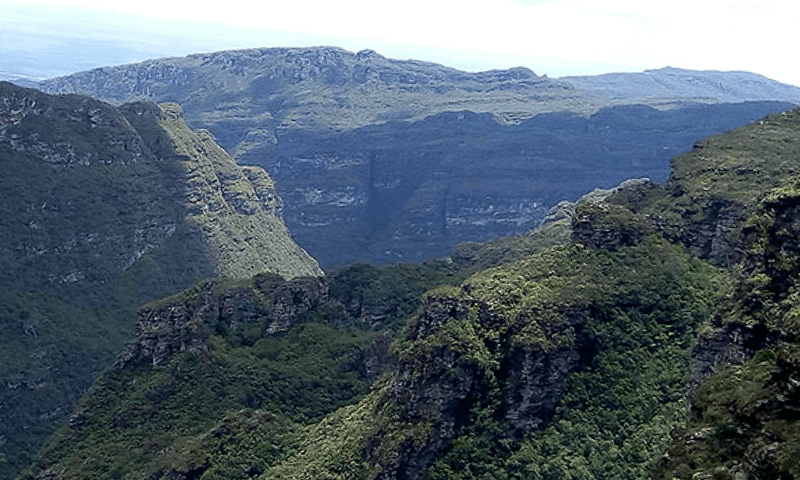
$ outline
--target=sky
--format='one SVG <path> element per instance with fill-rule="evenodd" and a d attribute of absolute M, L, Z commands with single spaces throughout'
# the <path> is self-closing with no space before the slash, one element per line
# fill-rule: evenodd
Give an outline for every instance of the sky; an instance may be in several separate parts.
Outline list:
<path fill-rule="evenodd" d="M 229 0 L 203 1 L 138 0 L 118 2 L 111 0 L 0 0 L 0 75 L 55 76 L 101 66 L 127 63 L 153 58 L 241 48 L 330 45 L 353 51 L 372 49 L 387 57 L 431 61 L 470 72 L 523 66 L 550 77 L 640 71 L 668 66 L 702 70 L 746 70 L 780 81 L 800 86 L 800 64 L 795 57 L 800 1 L 686 1 L 652 2 L 620 0 L 481 0 L 326 1 L 308 0 Z"/>

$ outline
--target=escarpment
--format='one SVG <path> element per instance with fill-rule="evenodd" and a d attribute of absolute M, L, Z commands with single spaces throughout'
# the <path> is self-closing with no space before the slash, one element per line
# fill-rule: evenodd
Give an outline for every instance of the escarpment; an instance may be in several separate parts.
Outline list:
<path fill-rule="evenodd" d="M 523 68 L 470 73 L 427 62 L 393 60 L 372 51 L 352 52 L 332 47 L 268 48 L 209 53 L 92 70 L 42 82 L 42 88 L 51 93 L 78 93 L 118 103 L 139 100 L 180 103 L 191 128 L 208 130 L 239 164 L 259 165 L 269 171 L 284 202 L 284 220 L 300 245 L 326 267 L 342 266 L 356 260 L 385 264 L 422 261 L 447 255 L 458 243 L 525 233 L 538 225 L 552 206 L 564 200 L 574 201 L 595 188 L 611 188 L 629 178 L 647 177 L 662 182 L 669 174 L 669 158 L 690 149 L 698 139 L 744 125 L 772 112 L 793 108 L 800 97 L 799 89 L 744 72 L 701 72 L 670 69 L 606 77 L 552 79 Z"/>
<path fill-rule="evenodd" d="M 239 168 L 208 134 L 191 131 L 180 117 L 178 107 L 141 102 L 116 107 L 81 95 L 52 95 L 2 82 L 0 86 L 0 159 L 4 197 L 0 212 L 0 317 L 10 326 L 0 342 L 5 353 L 0 370 L 1 384 L 14 387 L 0 387 L 0 415 L 10 420 L 1 425 L 0 477 L 10 477 L 31 459 L 32 449 L 63 420 L 98 374 L 112 361 L 134 330 L 136 308 L 142 303 L 180 291 L 207 277 L 246 278 L 262 272 L 274 272 L 289 278 L 323 274 L 316 261 L 294 243 L 280 217 L 281 201 L 270 178 L 260 168 Z"/>

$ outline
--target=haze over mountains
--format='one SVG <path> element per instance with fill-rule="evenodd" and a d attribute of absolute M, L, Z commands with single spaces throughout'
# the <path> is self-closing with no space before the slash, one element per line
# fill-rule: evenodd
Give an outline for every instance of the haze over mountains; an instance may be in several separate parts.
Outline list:
<path fill-rule="evenodd" d="M 668 174 L 670 157 L 690 148 L 695 140 L 736 127 L 800 102 L 800 89 L 745 72 L 705 72 L 665 69 L 636 74 L 549 79 L 522 67 L 474 74 L 431 63 L 388 59 L 370 50 L 354 53 L 331 47 L 316 48 L 227 51 L 103 68 L 42 82 L 41 88 L 52 93 L 78 93 L 117 103 L 139 99 L 178 102 L 192 128 L 207 128 L 238 163 L 263 166 L 276 180 L 278 191 L 286 201 L 284 217 L 296 240 L 325 266 L 342 265 L 357 259 L 377 262 L 414 261 L 445 255 L 456 243 L 524 232 L 539 224 L 557 202 L 575 199 L 594 188 L 609 188 L 628 178 L 649 177 L 662 182 Z"/>

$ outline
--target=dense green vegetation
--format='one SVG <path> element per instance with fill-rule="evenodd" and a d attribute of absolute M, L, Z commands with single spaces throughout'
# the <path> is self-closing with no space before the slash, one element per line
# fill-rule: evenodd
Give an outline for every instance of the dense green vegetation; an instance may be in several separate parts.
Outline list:
<path fill-rule="evenodd" d="M 467 416 L 456 422 L 464 428 L 425 475 L 430 478 L 645 478 L 667 443 L 669 430 L 681 421 L 685 407 L 684 388 L 690 348 L 696 328 L 709 316 L 721 281 L 720 271 L 683 253 L 681 249 L 651 236 L 639 244 L 613 252 L 576 246 L 552 248 L 472 276 L 463 283 L 470 288 L 444 287 L 427 293 L 420 315 L 394 347 L 399 364 L 397 377 L 386 377 L 360 402 L 342 409 L 304 430 L 291 454 L 265 471 L 262 478 L 303 478 L 356 479 L 375 478 L 382 472 L 403 468 L 401 457 L 434 440 L 447 410 L 438 411 L 435 397 L 411 406 L 402 399 L 425 398 L 436 383 L 457 385 L 464 376 L 472 377 L 475 394 L 465 393 L 469 406 Z M 514 387 L 507 372 L 509 356 L 519 347 L 539 351 L 578 346 L 587 353 L 586 364 L 578 363 L 566 382 L 567 391 L 549 427 L 526 435 L 509 427 L 503 397 Z M 585 324 L 568 326 L 559 337 L 540 335 L 543 329 L 552 334 L 567 321 L 563 314 L 578 309 L 586 313 Z M 518 286 L 519 296 L 499 292 L 500 286 Z M 599 287 L 586 280 L 599 275 L 609 280 Z M 444 318 L 445 324 L 428 324 L 426 319 Z M 438 317 L 438 313 L 452 311 L 452 317 Z M 495 309 L 486 309 L 487 302 L 493 302 Z"/>
<path fill-rule="evenodd" d="M 283 457 L 283 444 L 298 437 L 304 426 L 364 396 L 383 367 L 380 350 L 372 360 L 371 343 L 378 349 L 389 346 L 381 337 L 403 326 L 419 307 L 421 294 L 434 286 L 464 278 L 452 262 L 436 261 L 418 265 L 377 266 L 361 264 L 344 268 L 330 275 L 329 299 L 301 316 L 285 334 L 268 335 L 270 296 L 284 281 L 275 276 L 261 275 L 249 281 L 216 281 L 210 288 L 200 285 L 174 296 L 145 305 L 149 309 L 168 308 L 182 304 L 203 305 L 206 290 L 218 297 L 239 290 L 255 291 L 259 299 L 257 319 L 234 329 L 221 326 L 218 320 L 209 317 L 203 328 L 210 338 L 207 355 L 178 354 L 159 366 L 116 367 L 105 373 L 85 396 L 69 423 L 48 441 L 38 462 L 42 467 L 56 464 L 70 472 L 65 478 L 84 478 L 112 473 L 119 478 L 139 478 L 137 472 L 185 472 L 199 468 L 206 472 L 204 478 L 249 478 Z M 205 457 L 222 449 L 210 462 Z M 225 431 L 222 439 L 214 432 Z M 257 423 L 266 418 L 266 425 Z"/>
<path fill-rule="evenodd" d="M 219 179 L 214 176 L 211 158 L 197 152 L 195 166 L 205 164 L 211 187 L 200 195 L 189 196 L 188 175 L 197 180 L 198 172 L 189 170 L 176 153 L 174 134 L 200 139 L 175 117 L 169 133 L 157 123 L 163 110 L 153 104 L 140 103 L 118 107 L 78 95 L 52 96 L 0 81 L 0 189 L 4 194 L 0 209 L 0 337 L 0 436 L 0 478 L 11 478 L 30 462 L 41 441 L 67 418 L 81 396 L 133 336 L 138 305 L 184 289 L 206 277 L 237 272 L 219 265 L 226 260 L 210 248 L 209 236 L 219 230 L 212 223 L 198 224 L 188 214 L 190 199 L 202 198 L 220 208 L 224 202 Z M 259 218 L 270 217 L 269 229 L 284 242 L 252 243 L 249 256 L 240 255 L 254 274 L 267 269 L 259 260 L 277 258 L 291 269 L 305 264 L 312 275 L 320 273 L 315 262 L 294 244 L 278 218 L 263 213 Z M 240 251 L 250 229 L 225 228 L 229 241 Z M 231 223 L 244 223 L 232 209 L 224 217 Z M 211 137 L 205 137 L 205 152 L 213 150 Z M 230 168 L 223 172 L 227 175 L 237 166 L 227 157 Z"/>
<path fill-rule="evenodd" d="M 136 307 L 143 302 L 179 290 L 214 272 L 211 263 L 197 260 L 206 257 L 201 237 L 184 223 L 174 193 L 180 175 L 172 165 L 144 157 L 137 166 L 122 165 L 68 166 L 47 164 L 39 158 L 10 152 L 0 145 L 0 163 L 4 171 L 0 183 L 5 198 L 0 204 L 0 323 L 4 332 L 0 339 L 0 378 L 11 383 L 14 388 L 0 388 L 0 410 L 5 421 L 0 422 L 0 436 L 5 437 L 4 459 L 0 459 L 0 477 L 8 478 L 29 462 L 36 447 L 56 425 L 62 423 L 79 398 L 133 334 Z M 158 237 L 158 227 L 152 237 L 142 238 L 142 230 L 160 221 L 174 230 L 170 238 Z M 147 245 L 160 242 L 161 249 L 148 249 Z M 138 260 L 132 257 L 136 251 L 143 253 Z"/>
<path fill-rule="evenodd" d="M 655 479 L 692 479 L 697 473 L 713 479 L 730 480 L 746 475 L 756 479 L 800 478 L 800 424 L 797 413 L 800 402 L 797 386 L 800 375 L 800 353 L 796 345 L 762 350 L 744 365 L 732 367 L 706 381 L 692 399 L 692 407 L 687 424 L 675 432 L 672 444 L 656 470 Z"/>
<path fill-rule="evenodd" d="M 213 339 L 207 359 L 184 354 L 156 367 L 113 369 L 102 376 L 78 407 L 81 429 L 66 427 L 49 441 L 39 462 L 45 466 L 64 458 L 64 465 L 79 461 L 109 441 L 117 445 L 76 469 L 74 478 L 113 470 L 121 475 L 136 471 L 189 470 L 203 465 L 207 442 L 216 427 L 232 424 L 230 444 L 239 442 L 243 435 L 251 447 L 230 447 L 231 457 L 261 458 L 256 450 L 261 444 L 251 438 L 264 432 L 238 432 L 259 416 L 270 415 L 279 432 L 300 431 L 298 425 L 306 424 L 363 395 L 372 381 L 363 363 L 370 342 L 382 331 L 400 330 L 419 309 L 423 293 L 438 285 L 456 285 L 477 268 L 471 259 L 462 254 L 457 260 L 439 260 L 418 264 L 400 264 L 393 266 L 358 264 L 331 273 L 329 283 L 330 301 L 309 312 L 283 336 L 267 336 L 264 325 L 269 314 L 267 301 L 262 302 L 260 320 L 237 330 L 218 330 L 209 323 Z M 461 252 L 487 252 L 487 256 L 477 255 L 484 264 L 495 264 L 510 256 L 520 256 L 554 242 L 547 229 L 544 236 L 539 233 L 481 244 L 463 245 Z M 213 289 L 217 294 L 258 285 L 267 292 L 282 281 L 261 276 L 250 282 L 217 281 Z M 200 300 L 204 288 L 200 286 L 146 306 L 150 309 Z M 206 475 L 232 468 L 215 457 Z M 269 463 L 262 459 L 249 466 L 259 470 Z M 153 452 L 167 448 L 173 454 L 159 455 Z M 141 438 L 154 439 L 152 444 L 142 445 Z M 275 440 L 259 439 L 272 445 Z"/>
<path fill-rule="evenodd" d="M 525 235 L 458 247 L 448 259 L 389 266 L 354 264 L 320 279 L 287 280 L 266 273 L 249 279 L 207 281 L 176 295 L 143 305 L 138 338 L 92 386 L 57 433 L 48 440 L 24 478 L 41 479 L 125 478 L 130 480 L 287 479 L 602 479 L 793 478 L 800 476 L 800 378 L 798 276 L 800 272 L 800 184 L 794 167 L 800 151 L 800 112 L 790 112 L 706 142 L 674 161 L 675 173 L 666 186 L 631 181 L 615 190 L 586 196 L 562 219 Z M 32 348 L 47 335 L 65 335 L 64 368 L 72 365 L 68 351 L 115 332 L 103 319 L 130 306 L 126 297 L 115 297 L 114 311 L 95 293 L 75 292 L 97 314 L 87 337 L 52 318 L 79 318 L 87 311 L 74 307 L 68 283 L 59 290 L 36 292 L 10 288 L 2 292 L 0 316 L 18 329 L 19 347 Z M 159 257 L 149 253 L 116 284 L 121 288 L 149 278 L 147 267 L 160 268 Z M 688 393 L 707 359 L 703 347 L 719 354 L 718 371 Z M 60 386 L 25 375 L 10 377 L 20 388 L 55 392 Z M 28 460 L 5 458 L 6 466 Z M 25 366 L 9 361 L 9 371 Z M 730 365 L 753 354 L 743 365 Z M 80 388 L 66 391 L 78 398 Z"/>
<path fill-rule="evenodd" d="M 309 423 L 367 393 L 370 381 L 363 366 L 364 349 L 378 332 L 352 326 L 334 327 L 342 323 L 335 308 L 325 308 L 305 316 L 286 335 L 272 336 L 265 334 L 268 312 L 235 330 L 221 329 L 210 319 L 206 327 L 210 332 L 208 354 L 201 356 L 188 353 L 174 355 L 162 364 L 116 367 L 105 373 L 87 394 L 67 425 L 46 444 L 41 462 L 63 458 L 62 466 L 69 472 L 64 478 L 84 478 L 111 472 L 119 478 L 148 478 L 149 474 L 160 470 L 179 469 L 186 464 L 195 469 L 205 461 L 192 452 L 203 451 L 209 444 L 219 449 L 224 440 L 217 440 L 213 433 L 223 428 L 236 438 L 263 435 L 265 431 L 278 436 L 291 435 L 297 424 Z M 265 460 L 258 449 L 278 448 L 256 442 L 235 447 L 259 458 L 248 469 L 263 469 Z M 214 460 L 214 471 L 226 471 L 232 467 Z M 230 462 L 244 462 L 231 452 Z M 254 423 L 263 418 L 270 419 L 266 424 Z M 241 432 L 240 427 L 255 430 Z M 199 458 L 199 465 L 191 463 Z"/>
<path fill-rule="evenodd" d="M 691 344 L 697 327 L 709 317 L 721 279 L 718 272 L 703 262 L 688 258 L 678 249 L 652 237 L 633 247 L 626 247 L 614 252 L 573 247 L 548 251 L 473 277 L 473 292 L 514 308 L 505 317 L 523 319 L 510 343 L 538 344 L 539 348 L 554 349 L 577 340 L 594 353 L 589 363 L 568 377 L 561 403 L 546 428 L 521 437 L 510 432 L 502 422 L 498 403 L 492 400 L 501 397 L 501 390 L 488 395 L 489 401 L 473 410 L 466 433 L 454 441 L 451 450 L 429 472 L 430 478 L 478 479 L 490 474 L 495 478 L 576 479 L 605 478 L 647 478 L 652 465 L 667 445 L 669 431 L 681 421 L 685 407 L 685 382 Z M 584 306 L 587 316 L 578 340 L 575 331 L 555 336 L 543 334 L 541 323 L 568 323 L 569 306 Z M 603 277 L 604 282 L 588 281 Z M 487 288 L 485 281 L 498 288 Z"/>
<path fill-rule="evenodd" d="M 800 275 L 800 250 L 797 245 L 800 196 L 795 168 L 800 137 L 800 115 L 795 111 L 765 119 L 761 124 L 737 132 L 738 138 L 748 133 L 754 145 L 747 148 L 764 150 L 744 157 L 739 162 L 752 167 L 753 186 L 748 191 L 741 182 L 726 193 L 743 201 L 758 200 L 747 206 L 742 215 L 745 219 L 736 231 L 736 238 L 742 250 L 741 259 L 732 269 L 734 282 L 722 294 L 720 328 L 738 328 L 750 343 L 761 349 L 753 358 L 740 366 L 730 366 L 704 382 L 691 400 L 691 410 L 686 425 L 676 431 L 666 456 L 660 462 L 655 476 L 659 479 L 713 478 L 718 479 L 750 478 L 763 479 L 800 477 L 800 424 L 797 413 L 800 406 L 797 387 L 800 383 L 798 304 L 797 280 Z M 762 171 L 775 177 L 760 178 Z M 713 330 L 705 335 L 713 337 Z"/>

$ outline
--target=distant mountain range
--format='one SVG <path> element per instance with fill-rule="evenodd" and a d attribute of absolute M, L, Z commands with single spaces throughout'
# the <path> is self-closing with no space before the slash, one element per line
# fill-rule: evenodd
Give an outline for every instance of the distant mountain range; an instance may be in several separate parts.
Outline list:
<path fill-rule="evenodd" d="M 279 194 L 286 200 L 285 219 L 296 240 L 327 268 L 360 259 L 381 263 L 418 260 L 444 255 L 457 243 L 523 232 L 537 225 L 560 200 L 574 200 L 595 187 L 607 188 L 633 176 L 665 180 L 671 156 L 690 148 L 697 139 L 736 127 L 800 102 L 800 89 L 753 74 L 738 72 L 707 72 L 666 69 L 642 73 L 550 79 L 524 68 L 470 73 L 427 62 L 390 60 L 370 50 L 354 53 L 333 47 L 228 51 L 103 68 L 42 82 L 39 87 L 50 93 L 79 93 L 115 103 L 141 99 L 176 102 L 183 107 L 187 122 L 194 128 L 207 128 L 238 163 L 263 166 L 276 180 Z"/>
<path fill-rule="evenodd" d="M 800 103 L 800 89 L 795 86 L 783 84 L 769 79 L 761 75 L 742 71 L 698 71 L 667 67 L 660 69 L 647 71 L 640 73 L 614 73 L 592 76 L 566 77 L 562 79 L 571 83 L 583 90 L 617 102 L 657 105 L 660 101 L 669 104 L 680 98 L 688 102 L 732 102 L 778 100 Z"/>

